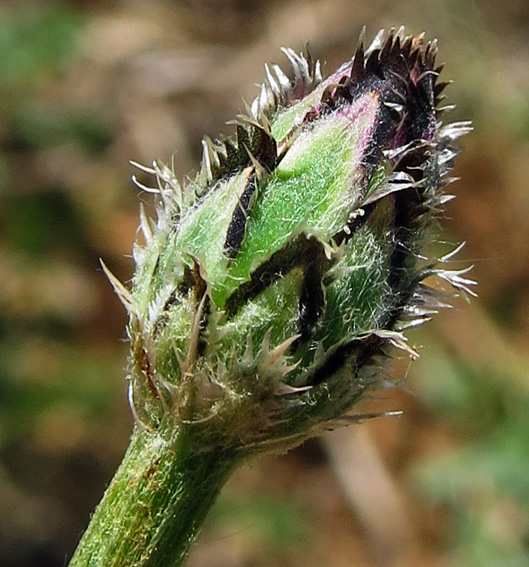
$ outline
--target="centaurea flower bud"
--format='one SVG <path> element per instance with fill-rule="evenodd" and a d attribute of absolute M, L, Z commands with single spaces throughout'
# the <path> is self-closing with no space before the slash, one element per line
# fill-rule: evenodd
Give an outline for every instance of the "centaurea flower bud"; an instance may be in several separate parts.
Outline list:
<path fill-rule="evenodd" d="M 342 416 L 381 379 L 381 357 L 390 345 L 405 346 L 402 328 L 427 320 L 436 306 L 432 293 L 421 282 L 434 269 L 419 258 L 433 220 L 448 198 L 441 193 L 456 150 L 452 141 L 469 130 L 468 123 L 440 126 L 440 94 L 446 84 L 437 82 L 440 69 L 435 67 L 436 43 L 397 32 L 377 38 L 366 50 L 361 39 L 354 58 L 323 82 L 318 62 L 285 48 L 295 79 L 289 79 L 278 66 L 266 67 L 266 80 L 247 114 L 236 119 L 236 136 L 215 142 L 205 138 L 202 168 L 197 178 L 182 188 L 169 168 L 155 163 L 150 171 L 158 177 L 156 224 L 141 216 L 146 245 L 135 247 L 136 270 L 131 294 L 122 291 L 130 316 L 129 334 L 132 347 L 131 403 L 138 423 L 155 430 L 163 420 L 200 429 L 205 445 L 233 448 L 243 453 L 289 448 Z"/>
<path fill-rule="evenodd" d="M 424 245 L 432 239 L 431 229 L 449 196 L 442 194 L 457 150 L 453 141 L 470 130 L 469 123 L 441 124 L 439 68 L 435 64 L 437 44 L 398 31 L 378 35 L 366 50 L 361 39 L 353 59 L 323 81 L 319 62 L 288 49 L 283 50 L 292 65 L 292 80 L 277 66 L 265 67 L 266 78 L 254 103 L 235 121 L 236 135 L 214 142 L 204 139 L 201 171 L 182 187 L 169 167 L 156 162 L 143 170 L 156 176 L 156 221 L 147 218 L 142 208 L 141 225 L 145 243 L 134 247 L 136 267 L 131 292 L 108 273 L 129 314 L 131 353 L 129 396 L 136 423 L 130 446 L 70 565 L 128 565 L 158 567 L 180 564 L 220 488 L 238 464 L 263 451 L 283 451 L 333 425 L 385 377 L 383 362 L 392 346 L 409 350 L 401 331 L 426 320 L 444 303 L 423 281 L 434 274 L 463 292 L 471 292 L 464 272 L 441 269 L 424 257 Z"/>

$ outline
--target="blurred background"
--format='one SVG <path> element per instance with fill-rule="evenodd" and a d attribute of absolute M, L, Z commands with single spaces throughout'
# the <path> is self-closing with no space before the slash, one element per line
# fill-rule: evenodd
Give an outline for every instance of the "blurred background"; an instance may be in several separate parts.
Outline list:
<path fill-rule="evenodd" d="M 125 282 L 132 276 L 130 252 L 136 236 L 139 201 L 151 202 L 131 184 L 131 159 L 148 164 L 155 158 L 173 162 L 179 177 L 195 173 L 199 164 L 201 136 L 231 131 L 225 123 L 256 95 L 265 62 L 286 63 L 278 48 L 290 45 L 300 52 L 307 42 L 329 72 L 352 55 L 362 25 L 371 39 L 379 28 L 406 25 L 407 31 L 439 38 L 444 78 L 453 80 L 446 102 L 458 104 L 447 120 L 473 120 L 476 131 L 465 138 L 455 173 L 463 179 L 450 188 L 458 197 L 448 208 L 441 241 L 467 243 L 455 268 L 473 264 L 480 297 L 468 304 L 462 300 L 410 336 L 422 355 L 418 361 L 396 360 L 394 376 L 403 387 L 378 394 L 357 411 L 404 410 L 401 418 L 377 418 L 309 442 L 286 455 L 264 457 L 237 473 L 225 488 L 189 560 L 189 567 L 266 567 L 529 566 L 529 126 L 529 3 L 525 0 L 401 0 L 185 0 L 2 0 L 0 7 L 0 567 L 61 567 L 65 565 L 125 450 L 133 423 L 126 402 L 126 316 L 101 270 L 99 257 Z"/>

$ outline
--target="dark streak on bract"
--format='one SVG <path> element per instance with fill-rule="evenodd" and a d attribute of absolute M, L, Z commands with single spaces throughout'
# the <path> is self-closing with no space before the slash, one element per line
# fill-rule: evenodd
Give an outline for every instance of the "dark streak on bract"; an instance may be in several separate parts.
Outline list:
<path fill-rule="evenodd" d="M 381 353 L 381 347 L 385 340 L 373 334 L 363 338 L 354 339 L 346 343 L 339 346 L 327 355 L 324 361 L 313 370 L 307 374 L 303 383 L 308 386 L 316 386 L 323 383 L 334 375 L 349 359 L 351 366 L 351 371 L 353 375 L 357 375 L 359 369 L 363 367 L 375 356 Z"/>
<path fill-rule="evenodd" d="M 300 266 L 307 266 L 320 252 L 323 247 L 322 243 L 302 233 L 275 253 L 267 260 L 251 273 L 250 281 L 243 284 L 226 300 L 225 311 L 228 318 L 232 318 L 242 306 L 253 299 L 280 278 L 285 276 L 293 269 Z M 329 269 L 334 260 L 327 260 Z"/>
<path fill-rule="evenodd" d="M 234 258 L 242 245 L 246 230 L 246 224 L 251 202 L 257 188 L 255 172 L 249 179 L 246 187 L 241 195 L 232 215 L 232 219 L 228 228 L 224 246 L 224 251 L 229 258 Z"/>
<path fill-rule="evenodd" d="M 299 340 L 304 341 L 308 340 L 312 334 L 317 323 L 324 311 L 325 303 L 325 294 L 323 284 L 323 280 L 325 275 L 335 262 L 327 257 L 323 244 L 319 241 L 314 239 L 309 239 L 304 252 L 304 256 L 301 260 L 304 266 L 303 279 L 300 295 L 299 304 L 299 317 L 298 324 L 299 332 L 301 336 Z"/>

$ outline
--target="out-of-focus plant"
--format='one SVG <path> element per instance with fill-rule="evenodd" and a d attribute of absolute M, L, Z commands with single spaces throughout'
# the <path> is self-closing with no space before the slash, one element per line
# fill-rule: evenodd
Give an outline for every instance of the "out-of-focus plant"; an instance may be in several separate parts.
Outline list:
<path fill-rule="evenodd" d="M 3 55 L 0 61 L 1 91 L 10 91 L 34 85 L 40 80 L 56 70 L 68 59 L 75 44 L 75 33 L 81 21 L 80 15 L 65 3 L 34 3 L 29 10 L 5 6 L 0 7 L 0 51 Z"/>
<path fill-rule="evenodd" d="M 521 566 L 529 565 L 529 484 L 527 478 L 527 461 L 529 457 L 529 395 L 518 386 L 526 380 L 526 373 L 520 376 L 516 365 L 500 365 L 496 368 L 485 368 L 444 349 L 441 345 L 431 343 L 420 362 L 420 368 L 434 367 L 443 379 L 431 381 L 424 373 L 418 387 L 425 402 L 432 410 L 441 413 L 448 425 L 454 428 L 465 442 L 465 446 L 428 459 L 414 468 L 414 478 L 433 502 L 444 508 L 451 519 L 447 526 L 450 554 L 454 565 L 494 567 L 498 565 Z"/>
<path fill-rule="evenodd" d="M 414 354 L 401 331 L 424 322 L 445 303 L 423 280 L 435 276 L 466 292 L 471 281 L 423 256 L 437 217 L 449 197 L 442 192 L 457 149 L 453 141 L 469 130 L 469 123 L 440 124 L 443 83 L 438 82 L 437 45 L 421 37 L 405 36 L 401 30 L 379 35 L 366 50 L 361 39 L 354 57 L 323 81 L 318 62 L 288 49 L 283 51 L 292 64 L 292 80 L 277 66 L 266 67 L 266 79 L 255 102 L 235 121 L 236 136 L 215 142 L 205 138 L 201 172 L 182 187 L 169 167 L 159 163 L 143 169 L 156 177 L 157 220 L 148 219 L 142 209 L 141 226 L 145 242 L 134 247 L 136 267 L 131 292 L 108 274 L 129 315 L 130 360 L 129 399 L 136 423 L 127 455 L 95 513 L 70 565 L 135 565 L 164 566 L 181 564 L 219 490 L 236 467 L 263 452 L 286 450 L 346 418 L 358 401 L 386 380 L 385 362 L 392 346 Z"/>
<path fill-rule="evenodd" d="M 4 5 L 0 6 L 0 76 L 0 109 L 3 125 L 2 138 L 6 137 L 6 129 L 9 128 L 11 139 L 7 143 L 20 145 L 26 143 L 24 135 L 19 132 L 19 124 L 24 121 L 28 126 L 28 101 L 34 92 L 43 81 L 58 70 L 70 59 L 74 50 L 76 33 L 81 22 L 80 16 L 66 5 L 51 3 L 39 3 L 31 6 L 30 10 Z M 4 191 L 9 187 L 10 173 L 3 151 L 4 142 L 0 154 L 0 190 Z M 32 125 L 39 125 L 38 121 L 34 120 Z"/>

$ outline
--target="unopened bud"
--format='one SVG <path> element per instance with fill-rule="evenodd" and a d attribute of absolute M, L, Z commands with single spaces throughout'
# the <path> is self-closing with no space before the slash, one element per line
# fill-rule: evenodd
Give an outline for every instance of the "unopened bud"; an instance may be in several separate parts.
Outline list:
<path fill-rule="evenodd" d="M 201 172 L 182 187 L 169 167 L 156 163 L 145 169 L 156 176 L 157 220 L 141 219 L 145 244 L 134 249 L 136 268 L 131 292 L 113 282 L 128 310 L 131 351 L 130 401 L 138 423 L 149 429 L 172 426 L 196 431 L 207 448 L 230 448 L 244 455 L 267 450 L 283 450 L 316 433 L 344 415 L 384 377 L 383 360 L 390 346 L 407 348 L 402 331 L 429 318 L 440 305 L 434 293 L 422 281 L 437 271 L 421 254 L 433 223 L 448 197 L 442 193 L 457 149 L 453 141 L 470 129 L 469 123 L 439 125 L 441 92 L 446 84 L 438 82 L 437 44 L 396 31 L 379 35 L 366 50 L 361 39 L 353 59 L 323 81 L 318 62 L 288 49 L 283 50 L 292 67 L 292 80 L 277 66 L 266 67 L 266 78 L 254 103 L 235 121 L 236 135 L 214 142 L 204 139 Z M 460 273 L 441 270 L 437 274 L 465 291 L 471 282 Z"/>

